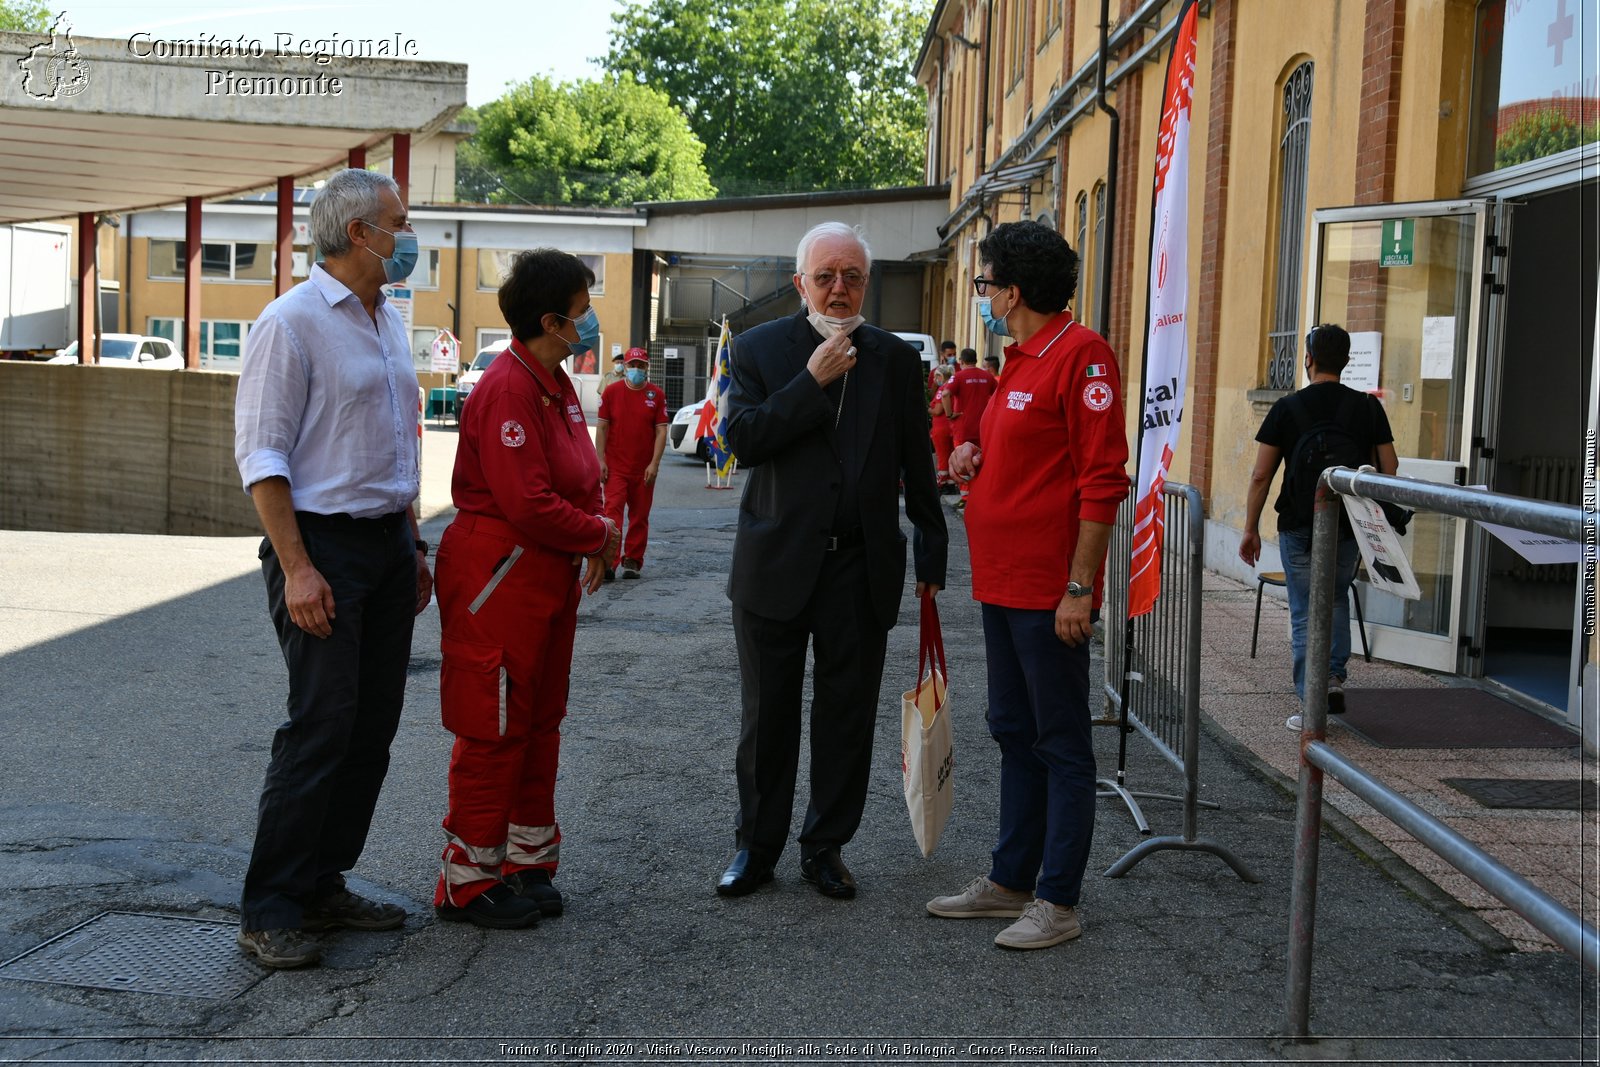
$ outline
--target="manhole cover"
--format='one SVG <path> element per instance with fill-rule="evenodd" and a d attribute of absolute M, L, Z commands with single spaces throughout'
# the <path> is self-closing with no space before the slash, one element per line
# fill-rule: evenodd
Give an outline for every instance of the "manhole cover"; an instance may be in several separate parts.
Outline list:
<path fill-rule="evenodd" d="M 238 923 L 142 913 L 105 912 L 0 965 L 0 977 L 37 982 L 219 1000 L 233 999 L 268 973 L 241 957 L 235 942 Z"/>

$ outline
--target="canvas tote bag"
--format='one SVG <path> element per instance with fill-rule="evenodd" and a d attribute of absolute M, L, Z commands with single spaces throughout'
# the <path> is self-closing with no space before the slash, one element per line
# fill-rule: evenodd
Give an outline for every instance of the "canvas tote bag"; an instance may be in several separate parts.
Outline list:
<path fill-rule="evenodd" d="M 953 805 L 953 737 L 944 648 L 938 614 L 932 596 L 922 597 L 917 686 L 902 693 L 902 777 L 914 837 L 924 857 L 931 855 L 948 820 Z"/>

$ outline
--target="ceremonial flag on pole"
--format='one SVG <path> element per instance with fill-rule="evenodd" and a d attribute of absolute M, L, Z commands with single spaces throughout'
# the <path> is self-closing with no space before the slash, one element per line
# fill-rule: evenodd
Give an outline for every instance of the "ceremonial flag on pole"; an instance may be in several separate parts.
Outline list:
<path fill-rule="evenodd" d="M 706 441 L 718 474 L 727 475 L 733 465 L 734 457 L 726 440 L 726 398 L 731 379 L 730 357 L 731 335 L 724 315 L 705 404 L 701 408 L 695 434 Z"/>
<path fill-rule="evenodd" d="M 1189 151 L 1198 13 L 1195 0 L 1185 0 L 1167 69 L 1158 136 L 1153 200 L 1147 328 L 1141 384 L 1143 397 L 1128 607 L 1130 619 L 1150 612 L 1160 591 L 1161 552 L 1165 517 L 1163 486 L 1180 438 L 1188 368 L 1187 314 Z"/>

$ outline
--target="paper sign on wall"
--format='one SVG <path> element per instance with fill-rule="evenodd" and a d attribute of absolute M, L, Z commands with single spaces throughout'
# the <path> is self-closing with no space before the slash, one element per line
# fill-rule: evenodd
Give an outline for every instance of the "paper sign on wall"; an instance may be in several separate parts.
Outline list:
<path fill-rule="evenodd" d="M 1382 336 L 1381 332 L 1356 332 L 1350 334 L 1351 347 L 1349 361 L 1340 376 L 1340 383 L 1355 390 L 1366 392 L 1376 392 L 1379 388 L 1381 364 Z"/>
<path fill-rule="evenodd" d="M 1455 359 L 1456 316 L 1425 316 L 1422 323 L 1421 356 L 1421 377 L 1425 379 L 1450 379 L 1454 377 Z"/>

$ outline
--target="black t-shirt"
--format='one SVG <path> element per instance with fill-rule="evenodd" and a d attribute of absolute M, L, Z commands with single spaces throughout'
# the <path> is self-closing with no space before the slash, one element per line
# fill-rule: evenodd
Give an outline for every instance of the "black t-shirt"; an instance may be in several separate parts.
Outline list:
<path fill-rule="evenodd" d="M 1301 428 L 1337 419 L 1341 410 L 1351 411 L 1355 422 L 1347 428 L 1357 441 L 1365 441 L 1369 449 L 1375 450 L 1377 446 L 1392 443 L 1393 437 L 1386 413 L 1376 396 L 1355 390 L 1336 382 L 1318 382 L 1306 386 L 1295 393 L 1278 400 L 1269 411 L 1256 436 L 1257 442 L 1279 448 L 1283 462 L 1287 464 L 1301 435 Z M 1279 529 L 1299 530 L 1309 528 L 1311 518 L 1291 515 L 1291 504 L 1285 486 L 1281 486 L 1275 506 Z"/>

